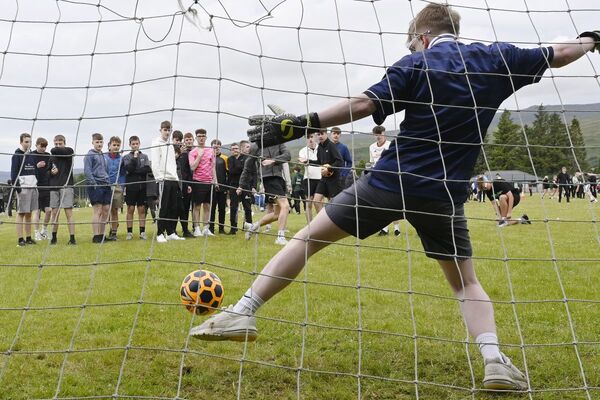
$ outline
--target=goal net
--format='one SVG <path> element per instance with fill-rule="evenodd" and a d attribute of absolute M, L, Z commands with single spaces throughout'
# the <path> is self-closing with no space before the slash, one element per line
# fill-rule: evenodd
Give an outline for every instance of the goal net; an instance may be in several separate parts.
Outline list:
<path fill-rule="evenodd" d="M 129 137 L 139 136 L 142 152 L 150 155 L 162 121 L 171 121 L 174 130 L 194 133 L 199 127 L 223 143 L 223 153 L 230 156 L 231 144 L 247 138 L 248 116 L 270 113 L 268 103 L 298 114 L 319 110 L 363 92 L 384 75 L 387 68 L 408 53 L 409 22 L 429 1 L 351 0 L 150 1 L 2 0 L 0 10 L 0 97 L 2 193 L 7 212 L 0 216 L 0 398 L 35 399 L 359 398 L 485 398 L 482 357 L 460 314 L 461 301 L 453 295 L 435 261 L 427 258 L 415 230 L 404 220 L 384 234 L 361 240 L 348 237 L 313 256 L 298 277 L 256 314 L 260 336 L 256 342 L 201 342 L 187 336 L 190 329 L 204 320 L 187 312 L 179 298 L 181 280 L 192 270 L 205 269 L 216 273 L 224 284 L 225 304 L 235 303 L 281 246 L 274 244 L 278 225 L 245 241 L 242 230 L 244 215 L 240 204 L 238 234 L 157 243 L 155 222 L 149 212 L 146 219 L 147 241 L 138 239 L 138 215 L 135 211 L 133 240 L 126 240 L 125 212 L 119 209 L 117 241 L 92 244 L 92 216 L 83 169 L 93 132 L 104 134 L 104 149 L 113 135 L 121 139 L 124 154 L 129 152 Z M 591 399 L 600 395 L 600 265 L 595 188 L 599 171 L 600 63 L 597 53 L 589 53 L 568 67 L 547 70 L 540 83 L 523 88 L 502 103 L 487 133 L 481 131 L 481 155 L 467 187 L 475 190 L 478 176 L 509 181 L 522 192 L 517 214 L 526 213 L 533 224 L 498 228 L 496 211 L 484 197 L 473 194 L 465 207 L 478 277 L 493 302 L 501 348 L 527 376 L 528 390 L 514 397 Z M 48 152 L 59 134 L 74 151 L 75 225 L 76 246 L 66 246 L 69 235 L 64 213 L 60 213 L 57 245 L 46 240 L 16 249 L 16 211 L 9 212 L 17 190 L 8 173 L 21 132 L 49 140 Z M 597 28 L 600 10 L 595 2 L 576 0 L 468 0 L 447 2 L 461 14 L 461 42 L 507 42 L 526 48 L 548 46 Z M 371 117 L 340 126 L 358 175 L 370 165 L 368 146 L 375 142 Z M 553 182 L 563 166 L 580 180 L 569 183 L 569 203 Z M 302 206 L 298 216 L 292 208 L 287 224 L 287 240 L 307 224 Z M 385 120 L 386 140 L 394 140 L 405 113 L 398 112 Z M 306 141 L 302 139 L 286 144 L 291 153 L 290 170 L 304 171 L 297 158 Z M 253 205 L 254 222 L 269 211 Z M 227 214 L 224 231 L 231 229 Z"/>

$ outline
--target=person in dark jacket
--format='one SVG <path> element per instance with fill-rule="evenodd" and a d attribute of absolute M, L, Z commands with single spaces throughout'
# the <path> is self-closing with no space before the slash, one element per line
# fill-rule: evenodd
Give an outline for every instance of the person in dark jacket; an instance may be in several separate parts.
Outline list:
<path fill-rule="evenodd" d="M 221 140 L 215 139 L 210 142 L 215 155 L 215 163 L 216 183 L 214 187 L 213 197 L 211 205 L 210 219 L 209 228 L 210 232 L 214 234 L 214 227 L 217 209 L 218 207 L 219 221 L 218 234 L 225 234 L 224 226 L 225 226 L 226 209 L 228 176 L 227 165 L 228 157 L 221 153 Z"/>
<path fill-rule="evenodd" d="M 561 202 L 563 193 L 564 193 L 567 203 L 571 202 L 570 201 L 570 186 L 572 182 L 570 175 L 567 172 L 567 168 L 563 166 L 560 173 L 557 174 L 557 181 L 559 193 L 558 201 Z"/>
<path fill-rule="evenodd" d="M 73 215 L 74 199 L 73 176 L 73 160 L 74 152 L 73 148 L 66 146 L 66 138 L 62 135 L 56 135 L 54 138 L 54 148 L 51 149 L 51 163 L 49 183 L 50 185 L 50 206 L 52 210 L 52 233 L 51 244 L 57 244 L 58 221 L 60 209 L 64 209 L 67 220 L 70 237 L 67 245 L 76 245 L 75 232 L 75 225 Z"/>
<path fill-rule="evenodd" d="M 50 154 L 46 150 L 49 142 L 43 137 L 37 137 L 35 147 L 31 154 L 35 157 L 37 185 L 38 189 L 38 209 L 33 213 L 34 235 L 34 239 L 37 241 L 48 238 L 47 231 L 47 227 L 50 221 L 51 214 L 50 201 L 49 179 L 50 175 Z M 40 225 L 41 212 L 44 212 L 44 218 L 41 228 Z"/>
<path fill-rule="evenodd" d="M 125 202 L 127 206 L 126 222 L 127 226 L 127 231 L 126 240 L 131 240 L 133 237 L 133 219 L 136 208 L 137 210 L 139 229 L 139 237 L 142 241 L 147 239 L 145 230 L 147 197 L 146 182 L 148 174 L 151 174 L 151 164 L 148 156 L 140 151 L 140 141 L 139 137 L 134 135 L 129 138 L 129 142 L 130 152 L 122 157 L 122 168 L 125 172 Z"/>
<path fill-rule="evenodd" d="M 231 154 L 227 161 L 229 178 L 230 214 L 230 235 L 236 235 L 238 228 L 238 212 L 240 201 L 242 204 L 246 223 L 252 224 L 251 196 L 251 192 L 242 192 L 239 196 L 237 190 L 240 185 L 240 178 L 244 168 L 244 164 L 248 156 L 247 154 L 251 144 L 247 141 L 242 141 L 239 144 L 234 142 L 231 146 Z"/>
<path fill-rule="evenodd" d="M 38 209 L 38 196 L 36 170 L 36 158 L 30 153 L 31 143 L 31 135 L 27 133 L 20 134 L 20 147 L 16 149 L 11 161 L 11 180 L 14 185 L 14 190 L 16 191 L 17 205 L 16 230 L 18 238 L 18 246 L 22 247 L 28 244 L 36 244 L 31 235 L 31 225 L 32 213 Z M 27 236 L 23 239 L 23 232 Z"/>
<path fill-rule="evenodd" d="M 180 183 L 181 195 L 181 201 L 178 206 L 179 210 L 179 220 L 182 227 L 182 236 L 185 238 L 194 238 L 193 234 L 189 231 L 189 215 L 191 200 L 191 195 L 192 189 L 190 183 L 192 180 L 192 174 L 189 162 L 188 153 L 191 149 L 193 145 L 193 135 L 189 132 L 184 135 L 180 130 L 174 130 L 172 136 L 172 141 L 176 151 L 176 157 L 177 171 Z M 191 143 L 188 139 L 187 143 L 184 142 L 186 137 L 191 139 Z"/>
<path fill-rule="evenodd" d="M 340 178 L 341 169 L 344 165 L 344 161 L 336 145 L 329 139 L 327 129 L 322 129 L 317 135 L 319 142 L 317 153 L 317 159 L 320 166 L 321 164 L 321 178 L 315 191 L 314 202 L 317 213 L 323 208 L 325 198 L 331 199 L 337 195 L 342 189 Z"/>

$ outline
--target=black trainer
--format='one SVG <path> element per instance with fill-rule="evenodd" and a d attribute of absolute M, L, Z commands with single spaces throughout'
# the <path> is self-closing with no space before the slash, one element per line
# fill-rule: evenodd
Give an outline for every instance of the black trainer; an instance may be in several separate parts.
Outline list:
<path fill-rule="evenodd" d="M 67 245 L 75 245 L 77 244 L 75 239 L 70 239 L 67 243 Z"/>
<path fill-rule="evenodd" d="M 29 239 L 26 239 L 25 243 L 28 245 L 34 245 L 38 244 L 31 238 L 27 238 Z"/>
<path fill-rule="evenodd" d="M 525 214 L 524 213 L 521 217 L 521 223 L 524 224 L 531 224 L 531 221 L 530 221 L 528 216 Z"/>

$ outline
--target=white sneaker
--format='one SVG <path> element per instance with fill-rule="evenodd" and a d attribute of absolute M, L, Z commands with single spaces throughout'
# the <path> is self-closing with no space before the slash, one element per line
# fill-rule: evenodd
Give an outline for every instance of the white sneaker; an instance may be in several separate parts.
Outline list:
<path fill-rule="evenodd" d="M 255 341 L 258 335 L 256 324 L 256 318 L 252 315 L 242 315 L 234 313 L 231 305 L 218 314 L 211 317 L 202 324 L 191 329 L 188 335 L 202 340 L 219 341 L 225 340 L 238 341 Z"/>
<path fill-rule="evenodd" d="M 483 382 L 483 387 L 486 389 L 499 390 L 528 390 L 527 377 L 514 366 L 509 358 L 502 354 L 502 359 L 488 360 L 485 364 L 485 376 Z"/>
<path fill-rule="evenodd" d="M 193 233 L 192 233 L 194 237 L 202 237 L 203 235 L 203 233 L 198 225 L 194 229 Z"/>
<path fill-rule="evenodd" d="M 173 233 L 167 236 L 166 239 L 170 241 L 170 240 L 177 241 L 181 241 L 185 240 L 185 238 L 178 236 L 174 231 Z"/>
<path fill-rule="evenodd" d="M 167 239 L 164 234 L 161 234 L 156 237 L 156 242 L 159 243 L 166 243 L 167 241 Z"/>
<path fill-rule="evenodd" d="M 275 244 L 283 246 L 285 246 L 288 242 L 285 237 L 281 236 L 278 236 L 275 241 Z"/>
<path fill-rule="evenodd" d="M 132 240 L 133 238 L 133 234 L 131 232 L 127 232 L 126 236 L 126 240 Z"/>
<path fill-rule="evenodd" d="M 41 241 L 42 239 L 41 235 L 39 231 L 35 230 L 34 235 L 34 240 L 37 241 Z"/>
<path fill-rule="evenodd" d="M 202 231 L 203 236 L 211 237 L 215 236 L 209 229 L 208 227 L 205 227 Z"/>
<path fill-rule="evenodd" d="M 246 222 L 244 224 L 245 235 L 245 239 L 249 241 L 253 234 L 257 233 L 259 228 L 260 227 L 258 223 L 251 224 Z"/>
<path fill-rule="evenodd" d="M 147 240 L 147 237 L 146 232 L 141 232 L 139 236 L 140 239 L 143 240 Z"/>
<path fill-rule="evenodd" d="M 267 226 L 266 224 L 263 232 L 270 232 L 272 228 L 271 224 L 267 224 Z"/>
<path fill-rule="evenodd" d="M 46 230 L 41 230 L 40 232 L 40 236 L 43 240 L 47 240 L 49 239 L 48 234 Z"/>

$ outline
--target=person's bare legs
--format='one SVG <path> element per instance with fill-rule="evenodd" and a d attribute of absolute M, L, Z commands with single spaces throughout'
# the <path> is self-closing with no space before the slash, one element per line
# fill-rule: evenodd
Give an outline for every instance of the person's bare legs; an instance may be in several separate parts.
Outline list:
<path fill-rule="evenodd" d="M 59 225 L 58 226 L 58 221 L 60 213 L 60 208 L 53 208 L 51 212 L 51 216 L 52 232 L 57 234 Z"/>
<path fill-rule="evenodd" d="M 268 262 L 250 288 L 264 301 L 267 301 L 290 284 L 291 280 L 295 278 L 302 270 L 306 262 L 311 256 L 332 243 L 347 237 L 347 233 L 334 224 L 324 210 L 314 218 L 312 222 L 297 233 L 291 241 L 284 247 Z"/>
<path fill-rule="evenodd" d="M 277 199 L 277 203 L 274 207 L 274 212 L 277 216 L 278 223 L 279 227 L 279 231 L 286 231 L 287 221 L 288 217 L 290 208 L 289 203 L 286 197 L 281 197 Z"/>
<path fill-rule="evenodd" d="M 99 233 L 104 231 L 100 228 L 102 221 L 103 205 L 99 204 L 95 204 L 94 206 L 93 204 L 93 214 L 92 221 L 93 235 L 95 236 L 101 234 Z"/>
<path fill-rule="evenodd" d="M 25 226 L 25 233 L 26 237 L 31 237 L 32 225 L 32 213 L 25 213 L 23 218 Z"/>
<path fill-rule="evenodd" d="M 126 220 L 126 225 L 127 229 L 132 229 L 133 227 L 133 218 L 135 209 L 135 205 L 128 205 L 127 207 Z M 138 218 L 140 214 L 140 210 L 139 212 L 140 207 L 138 205 Z"/>
<path fill-rule="evenodd" d="M 19 238 L 23 238 L 23 233 L 24 229 L 23 225 L 24 221 L 24 213 L 17 213 L 16 218 L 16 229 L 17 237 Z"/>
<path fill-rule="evenodd" d="M 313 198 L 314 206 L 317 214 L 320 212 L 324 205 L 324 198 L 323 194 L 317 193 L 316 193 Z"/>
<path fill-rule="evenodd" d="M 110 211 L 110 219 L 111 231 L 115 232 L 118 230 L 119 222 L 119 208 L 111 208 Z"/>
<path fill-rule="evenodd" d="M 73 216 L 73 209 L 71 208 L 65 208 L 64 211 L 65 211 L 65 215 L 67 219 L 68 225 L 69 234 L 71 235 L 75 235 L 75 226 Z M 58 228 L 58 225 L 55 226 Z"/>
<path fill-rule="evenodd" d="M 140 228 L 144 228 L 145 230 L 146 218 L 146 208 L 144 205 L 140 205 L 138 206 L 137 207 L 137 212 L 139 221 L 138 222 Z"/>
<path fill-rule="evenodd" d="M 307 224 L 311 222 L 313 218 L 313 202 L 314 196 L 309 196 L 305 201 L 305 213 L 307 221 Z"/>
<path fill-rule="evenodd" d="M 480 334 L 490 332 L 496 334 L 496 327 L 493 306 L 487 294 L 479 282 L 476 276 L 472 260 L 471 258 L 459 261 L 449 260 L 438 260 L 440 266 L 455 295 L 460 301 L 460 308 L 469 332 L 473 338 L 477 338 Z"/>

